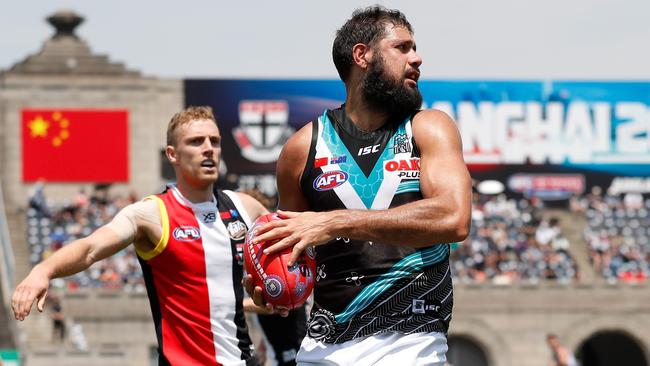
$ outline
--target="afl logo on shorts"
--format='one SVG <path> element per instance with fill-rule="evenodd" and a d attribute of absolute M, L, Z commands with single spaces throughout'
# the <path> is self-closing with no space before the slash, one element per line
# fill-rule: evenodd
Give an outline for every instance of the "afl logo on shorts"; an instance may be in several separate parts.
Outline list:
<path fill-rule="evenodd" d="M 314 180 L 313 184 L 313 188 L 318 191 L 325 191 L 333 189 L 343 184 L 347 181 L 349 176 L 348 173 L 341 171 L 338 170 L 334 171 L 326 172 L 321 174 Z"/>
<path fill-rule="evenodd" d="M 201 237 L 199 229 L 193 226 L 181 226 L 174 229 L 173 234 L 174 238 L 179 241 L 189 242 L 190 241 L 194 241 L 200 239 Z"/>

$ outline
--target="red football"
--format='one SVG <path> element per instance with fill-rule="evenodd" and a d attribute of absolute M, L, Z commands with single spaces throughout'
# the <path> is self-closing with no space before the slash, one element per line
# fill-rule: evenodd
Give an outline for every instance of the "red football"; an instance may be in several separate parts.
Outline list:
<path fill-rule="evenodd" d="M 271 221 L 282 219 L 274 213 L 270 213 L 260 217 L 255 221 L 247 234 L 244 249 L 244 263 L 246 272 L 252 276 L 254 285 L 261 287 L 266 301 L 275 306 L 281 306 L 291 309 L 299 307 L 307 300 L 313 289 L 315 282 L 315 275 L 316 265 L 313 246 L 303 251 L 294 265 L 290 267 L 286 264 L 290 259 L 292 247 L 287 248 L 279 252 L 267 255 L 262 251 L 271 244 L 264 242 L 253 245 L 252 242 L 255 237 L 255 229 Z"/>

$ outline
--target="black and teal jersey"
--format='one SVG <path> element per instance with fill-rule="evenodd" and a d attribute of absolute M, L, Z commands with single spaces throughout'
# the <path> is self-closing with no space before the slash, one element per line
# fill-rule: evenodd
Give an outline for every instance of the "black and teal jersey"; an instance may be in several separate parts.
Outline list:
<path fill-rule="evenodd" d="M 372 242 L 337 238 L 329 243 L 316 247 L 317 259 L 317 281 L 314 293 L 314 303 L 308 327 L 308 336 L 329 343 L 340 343 L 359 337 L 388 332 L 412 333 L 433 331 L 446 333 L 451 317 L 453 302 L 452 286 L 448 261 L 449 245 L 441 244 L 423 248 L 385 244 L 378 241 Z M 386 209 L 422 199 L 420 188 L 420 155 L 414 140 L 411 128 L 412 118 L 391 121 L 376 131 L 364 132 L 357 128 L 342 108 L 329 110 L 313 122 L 312 139 L 308 158 L 301 180 L 301 188 L 311 211 L 326 211 L 340 209 L 358 209 L 377 210 Z"/>

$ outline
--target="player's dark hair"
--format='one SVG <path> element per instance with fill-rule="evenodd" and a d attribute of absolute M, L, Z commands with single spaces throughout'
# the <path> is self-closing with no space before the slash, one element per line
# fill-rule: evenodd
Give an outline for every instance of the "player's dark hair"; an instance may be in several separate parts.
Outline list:
<path fill-rule="evenodd" d="M 386 26 L 390 24 L 406 28 L 411 33 L 413 33 L 412 27 L 402 12 L 376 5 L 355 10 L 350 19 L 337 31 L 332 50 L 333 61 L 341 79 L 345 82 L 349 77 L 351 68 L 353 64 L 352 51 L 353 46 L 360 43 L 372 46 L 386 35 Z"/>

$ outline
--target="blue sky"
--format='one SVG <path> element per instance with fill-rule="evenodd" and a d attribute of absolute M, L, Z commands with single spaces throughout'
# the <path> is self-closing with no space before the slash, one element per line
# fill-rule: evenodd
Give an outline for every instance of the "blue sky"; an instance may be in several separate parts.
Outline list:
<path fill-rule="evenodd" d="M 177 78 L 190 77 L 337 78 L 330 55 L 334 34 L 355 8 L 375 3 L 371 1 L 343 0 L 316 1 L 282 0 L 271 1 L 145 0 L 35 0 L 3 3 L 0 7 L 0 69 L 5 69 L 26 56 L 38 51 L 42 42 L 53 33 L 44 18 L 58 9 L 73 9 L 87 19 L 77 32 L 93 49 L 148 75 Z M 429 79 L 543 79 L 547 78 L 617 80 L 650 80 L 650 28 L 647 24 L 647 16 L 650 12 L 650 0 L 609 1 L 603 0 L 442 0 L 421 1 L 377 1 L 388 7 L 395 7 L 405 12 L 414 27 L 419 51 L 424 60 L 422 77 Z"/>

